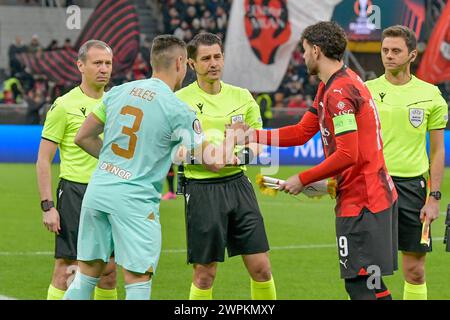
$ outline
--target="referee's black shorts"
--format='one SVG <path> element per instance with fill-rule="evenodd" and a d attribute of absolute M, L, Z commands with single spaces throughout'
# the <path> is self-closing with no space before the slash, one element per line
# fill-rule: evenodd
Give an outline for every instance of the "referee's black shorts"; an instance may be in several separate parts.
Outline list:
<path fill-rule="evenodd" d="M 243 255 L 268 252 L 269 247 L 262 216 L 259 209 L 256 197 L 250 180 L 242 173 L 223 178 L 214 179 L 188 180 L 185 190 L 188 263 L 205 264 L 213 262 L 224 262 L 225 246 L 229 256 Z"/>
<path fill-rule="evenodd" d="M 78 231 L 80 216 L 82 201 L 88 184 L 84 184 L 61 179 L 56 192 L 57 200 L 57 209 L 59 213 L 61 230 L 59 235 L 56 235 L 55 248 L 55 258 L 59 258 L 73 260 L 77 260 L 77 245 Z"/>
<path fill-rule="evenodd" d="M 432 252 L 431 227 L 430 225 L 430 246 L 423 245 L 420 243 L 422 232 L 422 223 L 420 219 L 420 212 L 426 202 L 427 194 L 427 180 L 422 176 L 408 178 L 392 177 L 398 194 L 398 198 L 399 216 L 398 220 L 399 230 L 399 249 L 400 251 L 421 253 Z"/>

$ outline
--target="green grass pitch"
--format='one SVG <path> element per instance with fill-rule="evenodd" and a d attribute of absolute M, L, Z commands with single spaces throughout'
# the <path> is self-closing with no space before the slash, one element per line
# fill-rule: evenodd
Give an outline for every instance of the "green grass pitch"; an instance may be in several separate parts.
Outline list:
<path fill-rule="evenodd" d="M 347 299 L 342 280 L 339 279 L 337 252 L 335 241 L 333 201 L 329 199 L 311 200 L 302 195 L 297 197 L 281 194 L 273 198 L 262 195 L 256 191 L 264 218 L 271 247 L 270 256 L 279 299 Z M 0 164 L 0 171 L 0 295 L 22 299 L 45 299 L 53 267 L 54 236 L 43 227 L 34 165 L 28 164 Z M 186 264 L 184 214 L 183 201 L 179 196 L 176 200 L 161 202 L 161 221 L 163 233 L 163 247 L 157 273 L 153 280 L 152 299 L 184 299 L 188 297 L 192 273 L 192 266 Z M 429 299 L 450 299 L 450 253 L 446 253 L 442 240 L 444 232 L 444 214 L 434 223 L 432 233 L 435 238 L 433 252 L 427 258 L 427 279 Z M 250 280 L 240 257 L 233 257 L 219 265 L 213 293 L 215 299 L 250 299 Z M 384 279 L 393 294 L 394 299 L 402 299 L 403 281 L 401 271 L 397 271 L 395 275 Z M 442 189 L 441 213 L 450 201 L 450 169 L 446 169 L 446 177 Z M 282 167 L 276 177 L 286 178 L 299 171 L 300 167 Z M 119 298 L 124 299 L 123 278 L 119 272 Z M 254 166 L 248 170 L 248 175 L 253 181 L 260 168 Z M 54 188 L 56 187 L 58 166 L 54 166 Z"/>

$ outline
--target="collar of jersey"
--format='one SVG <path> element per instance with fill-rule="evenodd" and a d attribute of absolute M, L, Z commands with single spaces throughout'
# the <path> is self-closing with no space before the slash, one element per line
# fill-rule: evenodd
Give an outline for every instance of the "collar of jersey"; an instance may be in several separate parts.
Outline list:
<path fill-rule="evenodd" d="M 160 83 L 171 92 L 173 92 L 167 83 L 166 83 L 162 80 L 158 78 L 153 77 L 149 79 L 152 80 L 156 81 Z"/>
<path fill-rule="evenodd" d="M 396 89 L 403 88 L 401 89 L 406 89 L 412 86 L 413 86 L 416 81 L 416 77 L 413 75 L 411 75 L 411 80 L 406 83 L 402 85 L 397 85 L 393 84 L 386 79 L 385 74 L 384 74 L 381 76 L 384 82 L 388 87 Z"/>
<path fill-rule="evenodd" d="M 199 85 L 197 79 L 195 82 L 196 87 L 204 94 L 209 96 L 216 97 L 222 95 L 224 92 L 226 87 L 223 81 L 220 81 L 221 87 L 220 91 L 216 94 L 210 94 L 203 90 Z"/>

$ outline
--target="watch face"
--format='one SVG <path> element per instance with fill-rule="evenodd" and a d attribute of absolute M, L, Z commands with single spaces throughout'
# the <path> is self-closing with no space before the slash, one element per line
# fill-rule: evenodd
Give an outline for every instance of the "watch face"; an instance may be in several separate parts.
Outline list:
<path fill-rule="evenodd" d="M 52 201 L 42 201 L 41 204 L 41 208 L 43 211 L 47 211 L 51 209 L 54 206 Z"/>
<path fill-rule="evenodd" d="M 436 200 L 440 200 L 441 198 L 441 192 L 437 191 L 433 192 L 432 193 L 431 191 L 430 196 L 433 196 Z"/>

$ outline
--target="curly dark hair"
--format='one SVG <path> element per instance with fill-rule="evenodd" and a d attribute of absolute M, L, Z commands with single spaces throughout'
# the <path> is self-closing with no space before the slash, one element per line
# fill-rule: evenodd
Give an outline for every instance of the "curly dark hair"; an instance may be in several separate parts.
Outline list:
<path fill-rule="evenodd" d="M 303 40 L 307 40 L 308 43 L 320 47 L 324 55 L 329 58 L 341 61 L 345 51 L 347 44 L 347 39 L 344 30 L 335 22 L 331 21 L 323 21 L 307 27 L 304 31 L 302 35 L 300 44 L 302 47 Z"/>

